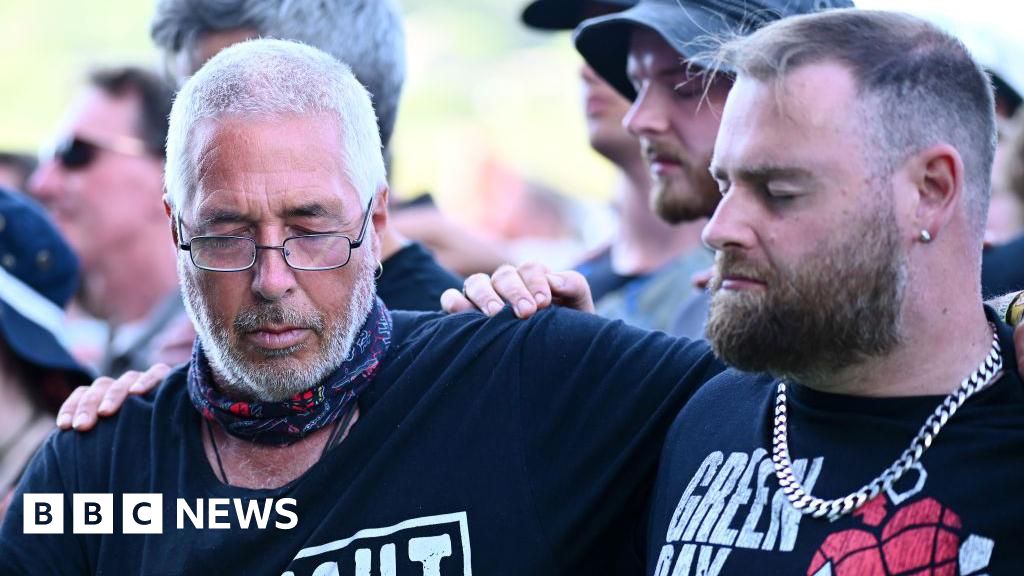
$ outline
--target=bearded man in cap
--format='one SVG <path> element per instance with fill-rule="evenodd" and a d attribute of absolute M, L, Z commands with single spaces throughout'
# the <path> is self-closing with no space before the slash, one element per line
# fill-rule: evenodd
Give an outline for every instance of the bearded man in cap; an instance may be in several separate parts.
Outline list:
<path fill-rule="evenodd" d="M 831 8 L 853 6 L 849 0 L 809 0 L 787 1 L 763 0 L 642 0 L 625 10 L 585 20 L 574 32 L 575 45 L 590 69 L 632 103 L 623 121 L 628 131 L 638 138 L 653 184 L 649 195 L 651 208 L 663 221 L 675 225 L 700 222 L 711 216 L 721 197 L 708 169 L 724 103 L 732 83 L 729 77 L 713 77 L 706 83 L 700 56 L 716 43 L 716 36 L 740 34 L 777 19 Z M 657 327 L 674 334 L 700 335 L 707 315 L 709 295 L 701 294 L 676 309 L 676 316 Z M 545 267 L 535 266 L 536 272 L 527 274 L 530 289 L 519 306 L 530 311 L 549 302 L 537 302 L 534 294 L 546 294 Z M 495 281 L 512 293 L 519 279 L 513 267 L 502 267 L 495 275 Z M 678 289 L 658 296 L 676 302 L 689 298 L 678 284 L 668 285 Z M 467 305 L 466 300 L 454 295 L 445 300 L 451 312 Z M 482 310 L 500 309 L 497 297 Z M 485 290 L 474 297 L 486 298 Z"/>
<path fill-rule="evenodd" d="M 620 319 L 639 327 L 662 330 L 689 337 L 702 337 L 709 299 L 705 291 L 692 286 L 692 277 L 710 267 L 714 255 L 699 241 L 703 218 L 681 223 L 667 223 L 651 209 L 651 177 L 636 136 L 626 130 L 622 122 L 632 103 L 597 74 L 588 64 L 583 63 L 580 71 L 587 128 L 591 147 L 615 165 L 618 170 L 613 201 L 617 217 L 617 229 L 609 244 L 575 267 L 586 277 L 590 285 L 597 312 L 603 316 Z M 585 19 L 620 11 L 636 4 L 636 0 L 536 0 L 523 8 L 522 19 L 527 26 L 540 30 L 572 30 Z"/>

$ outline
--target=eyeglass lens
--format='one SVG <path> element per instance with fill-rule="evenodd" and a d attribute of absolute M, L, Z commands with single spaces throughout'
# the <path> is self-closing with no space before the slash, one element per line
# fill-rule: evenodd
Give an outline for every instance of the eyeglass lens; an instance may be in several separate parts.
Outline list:
<path fill-rule="evenodd" d="M 351 253 L 351 243 L 347 237 L 338 235 L 311 235 L 290 238 L 285 241 L 282 248 L 286 262 L 293 268 L 304 269 L 326 269 L 340 267 L 348 263 Z M 240 237 L 224 237 L 208 236 L 193 238 L 191 242 L 191 253 L 194 264 L 200 268 L 223 271 L 247 269 L 255 263 L 257 245 L 252 239 Z"/>
<path fill-rule="evenodd" d="M 55 156 L 65 168 L 72 169 L 78 169 L 83 168 L 90 164 L 95 157 L 97 149 L 95 145 L 87 142 L 76 137 L 77 138 L 71 138 L 60 143 L 55 150 Z"/>

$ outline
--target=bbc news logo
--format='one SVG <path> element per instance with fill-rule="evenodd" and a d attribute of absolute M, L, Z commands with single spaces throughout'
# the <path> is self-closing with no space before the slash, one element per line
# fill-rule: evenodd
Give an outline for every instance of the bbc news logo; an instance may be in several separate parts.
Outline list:
<path fill-rule="evenodd" d="M 299 523 L 295 510 L 296 500 L 291 498 L 254 500 L 219 498 L 197 499 L 193 502 L 178 497 L 175 502 L 176 529 L 265 529 L 269 526 L 283 530 L 293 529 Z M 114 495 L 101 493 L 77 493 L 72 495 L 71 530 L 73 534 L 113 534 L 115 516 Z M 28 534 L 63 534 L 65 530 L 65 495 L 58 493 L 24 493 L 23 498 L 23 533 Z M 121 534 L 163 534 L 163 494 L 126 493 L 121 496 Z"/>

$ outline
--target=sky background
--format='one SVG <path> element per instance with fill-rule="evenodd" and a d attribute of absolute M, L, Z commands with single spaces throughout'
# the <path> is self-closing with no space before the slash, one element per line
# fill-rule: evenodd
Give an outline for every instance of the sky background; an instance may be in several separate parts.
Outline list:
<path fill-rule="evenodd" d="M 579 98 L 578 58 L 566 33 L 539 33 L 525 29 L 517 19 L 524 0 L 399 0 L 406 16 L 409 71 L 396 133 L 393 181 L 397 196 L 407 197 L 432 190 L 442 204 L 457 205 L 472 194 L 497 169 L 546 183 L 570 196 L 597 201 L 608 198 L 613 173 L 608 164 L 588 149 Z M 92 65 L 129 63 L 161 65 L 147 35 L 152 3 L 148 0 L 0 0 L 0 149 L 35 151 L 52 136 L 85 71 Z M 999 65 L 1024 88 L 1024 77 L 1017 59 L 1024 51 L 1019 30 L 1024 3 L 1008 0 L 860 0 L 859 7 L 904 9 L 934 16 L 957 27 L 980 58 Z"/>

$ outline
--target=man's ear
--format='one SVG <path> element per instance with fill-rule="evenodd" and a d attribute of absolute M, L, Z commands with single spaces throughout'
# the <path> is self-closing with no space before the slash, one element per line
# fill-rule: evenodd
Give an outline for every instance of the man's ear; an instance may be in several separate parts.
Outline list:
<path fill-rule="evenodd" d="M 928 148 L 919 153 L 911 160 L 912 180 L 918 192 L 917 205 L 915 213 L 916 235 L 925 230 L 932 238 L 937 237 L 953 218 L 961 202 L 964 191 L 964 167 L 962 158 L 955 148 L 947 144 L 939 144 Z"/>
<path fill-rule="evenodd" d="M 178 237 L 178 231 L 172 209 L 167 193 L 166 195 L 165 193 L 162 199 L 165 211 L 168 218 L 172 239 L 176 248 L 180 245 L 180 240 Z"/>
<path fill-rule="evenodd" d="M 374 248 L 377 258 L 381 259 L 382 241 L 387 233 L 389 214 L 388 210 L 389 194 L 389 188 L 387 184 L 382 184 L 378 189 L 376 193 L 376 198 L 373 206 L 372 223 L 378 240 L 375 244 Z"/>

